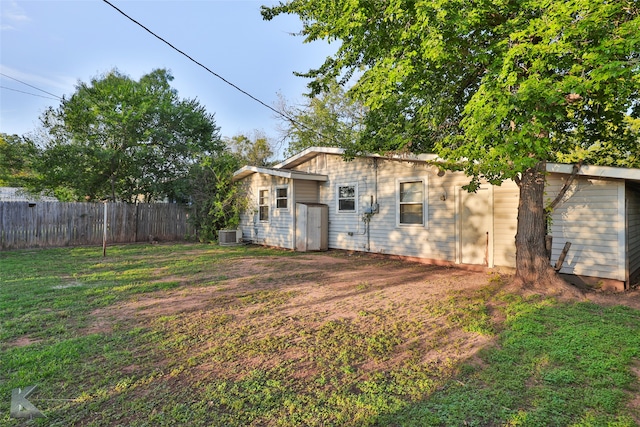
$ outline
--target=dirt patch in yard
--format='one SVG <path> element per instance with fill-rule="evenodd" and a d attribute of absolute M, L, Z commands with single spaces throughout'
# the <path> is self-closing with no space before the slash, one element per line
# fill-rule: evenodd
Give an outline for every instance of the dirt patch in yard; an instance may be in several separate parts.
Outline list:
<path fill-rule="evenodd" d="M 389 258 L 382 255 L 332 251 L 328 253 L 293 257 L 285 256 L 238 258 L 214 264 L 209 274 L 219 284 L 215 286 L 190 286 L 171 291 L 164 291 L 147 294 L 123 305 L 96 310 L 93 314 L 95 322 L 92 328 L 99 332 L 108 327 L 109 319 L 126 318 L 144 319 L 205 309 L 226 303 L 253 292 L 281 290 L 298 293 L 297 297 L 287 305 L 286 310 L 290 313 L 313 310 L 328 313 L 329 319 L 355 315 L 353 309 L 361 306 L 362 298 L 370 298 L 367 304 L 371 309 L 441 298 L 452 291 L 471 291 L 485 286 L 491 281 L 499 280 L 505 284 L 512 278 L 507 274 L 500 274 L 489 271 L 471 271 L 459 268 L 438 266 Z M 640 287 L 627 292 L 587 292 L 586 299 L 602 305 L 626 305 L 640 310 Z M 161 279 L 165 281 L 181 280 L 172 276 Z"/>
<path fill-rule="evenodd" d="M 591 301 L 600 305 L 609 306 L 614 306 L 618 305 L 627 306 L 635 309 L 640 310 L 640 287 L 636 285 L 633 289 L 622 292 L 588 292 L 586 295 L 587 300 Z"/>
<path fill-rule="evenodd" d="M 451 367 L 455 361 L 468 359 L 492 340 L 494 336 L 460 331 L 451 334 L 454 298 L 465 298 L 488 286 L 497 286 L 505 280 L 496 274 L 404 261 L 376 255 L 332 251 L 328 253 L 278 257 L 238 258 L 215 263 L 209 273 L 210 279 L 202 278 L 206 286 L 186 286 L 173 290 L 145 294 L 126 303 L 93 311 L 94 330 L 102 330 L 118 322 L 132 322 L 177 336 L 189 337 L 189 358 L 216 358 L 215 363 L 197 363 L 202 376 L 212 375 L 241 378 L 253 369 L 268 369 L 282 363 L 295 364 L 295 377 L 306 378 L 317 374 L 323 354 L 309 356 L 309 350 L 339 355 L 341 346 L 368 346 L 361 351 L 374 355 L 365 362 L 356 360 L 344 362 L 356 366 L 360 374 L 403 367 L 410 361 Z M 318 343 L 308 343 L 320 338 L 336 347 L 317 350 Z M 227 361 L 220 348 L 234 346 L 234 356 Z M 489 313 L 499 319 L 501 313 Z M 225 329 L 225 321 L 233 325 Z M 393 339 L 403 336 L 401 343 Z M 238 353 L 237 347 L 247 347 Z M 395 330 L 388 330 L 390 323 Z"/>
<path fill-rule="evenodd" d="M 277 386 L 300 396 L 340 396 L 398 392 L 408 401 L 424 399 L 461 373 L 481 371 L 487 363 L 481 350 L 491 348 L 504 325 L 507 301 L 502 292 L 510 287 L 511 275 L 489 271 L 472 271 L 459 268 L 430 265 L 378 255 L 331 251 L 326 253 L 302 254 L 284 254 L 280 256 L 244 256 L 212 260 L 209 266 L 198 265 L 197 275 L 158 277 L 158 281 L 181 283 L 177 288 L 140 294 L 125 302 L 93 311 L 93 324 L 85 332 L 140 328 L 136 338 L 135 356 L 146 362 L 127 366 L 122 370 L 155 380 L 177 393 L 181 390 L 196 390 L 215 383 L 217 393 L 233 397 L 224 405 L 232 405 L 236 394 Z M 586 297 L 599 304 L 625 304 L 632 306 L 639 302 L 638 291 L 619 294 L 593 293 Z M 638 399 L 632 399 L 629 408 L 637 414 Z M 134 394 L 147 395 L 149 388 L 141 386 Z M 221 412 L 232 409 L 220 405 Z"/>
<path fill-rule="evenodd" d="M 210 276 L 224 278 L 214 285 L 185 287 L 174 290 L 150 293 L 118 306 L 98 309 L 93 312 L 94 328 L 102 329 L 111 321 L 136 318 L 142 322 L 160 316 L 168 316 L 224 306 L 229 307 L 259 294 L 271 291 L 284 291 L 297 295 L 279 310 L 290 315 L 313 312 L 326 314 L 325 320 L 356 316 L 354 309 L 362 307 L 365 300 L 367 309 L 372 310 L 406 304 L 418 304 L 427 300 L 440 298 L 455 290 L 463 291 L 475 290 L 487 285 L 494 274 L 390 259 L 383 256 L 350 253 L 339 251 L 326 254 L 315 254 L 310 256 L 284 257 L 239 258 L 216 264 Z"/>
<path fill-rule="evenodd" d="M 179 360 L 180 352 L 199 367 L 190 375 L 200 376 L 200 380 L 210 377 L 240 379 L 255 369 L 268 370 L 279 365 L 295 366 L 293 377 L 310 379 L 324 370 L 322 357 L 340 357 L 340 347 L 360 347 L 361 354 L 370 354 L 366 361 L 347 360 L 364 379 L 371 373 L 399 370 L 411 365 L 431 366 L 437 370 L 454 369 L 461 361 L 473 365 L 481 364 L 476 352 L 493 342 L 496 335 L 486 331 L 501 326 L 505 315 L 485 293 L 495 294 L 508 287 L 511 276 L 489 271 L 475 271 L 405 261 L 378 255 L 332 251 L 324 254 L 236 258 L 215 262 L 200 280 L 207 285 L 190 285 L 171 290 L 144 294 L 128 302 L 93 311 L 94 322 L 86 332 L 107 332 L 117 323 L 134 323 L 170 337 L 182 337 L 189 344 L 161 343 L 168 359 Z M 473 299 L 484 292 L 478 304 L 480 310 L 486 310 L 487 324 L 477 329 L 461 327 L 466 313 L 456 311 L 474 306 Z M 588 298 L 600 304 L 621 304 L 636 305 L 639 301 L 637 291 L 620 294 L 588 294 Z M 162 278 L 181 281 L 180 277 Z M 328 342 L 335 347 L 322 348 Z M 169 362 L 160 359 L 159 366 Z"/>
<path fill-rule="evenodd" d="M 9 348 L 14 347 L 24 347 L 41 342 L 43 340 L 37 339 L 35 339 L 28 336 L 23 336 L 7 343 Z"/>

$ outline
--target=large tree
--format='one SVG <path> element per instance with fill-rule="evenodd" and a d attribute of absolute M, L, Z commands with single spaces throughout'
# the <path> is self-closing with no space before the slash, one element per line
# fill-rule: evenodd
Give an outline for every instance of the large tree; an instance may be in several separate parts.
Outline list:
<path fill-rule="evenodd" d="M 254 130 L 253 135 L 238 134 L 230 138 L 225 138 L 224 141 L 231 153 L 236 156 L 240 163 L 245 165 L 266 166 L 270 165 L 270 159 L 274 154 L 269 139 L 263 131 Z"/>
<path fill-rule="evenodd" d="M 50 136 L 39 165 L 45 185 L 52 188 L 63 186 L 73 189 L 76 199 L 87 200 L 109 199 L 133 202 L 143 195 L 145 202 L 167 198 L 171 200 L 186 201 L 187 176 L 192 164 L 224 148 L 213 117 L 196 99 L 180 99 L 176 90 L 169 85 L 173 78 L 167 70 L 157 69 L 143 76 L 137 81 L 115 70 L 93 79 L 88 83 L 79 83 L 74 94 L 55 109 L 51 108 L 43 114 L 42 121 Z"/>
<path fill-rule="evenodd" d="M 340 41 L 337 53 L 315 69 L 302 75 L 313 78 L 311 90 L 321 91 L 332 81 L 357 76 L 357 83 L 351 92 L 369 108 L 358 150 L 378 152 L 407 150 L 413 152 L 435 151 L 453 167 L 463 169 L 471 178 L 471 191 L 484 179 L 496 184 L 511 178 L 519 185 L 520 196 L 516 242 L 516 282 L 544 285 L 556 282 L 557 278 L 546 257 L 544 197 L 545 165 L 559 154 L 575 151 L 576 146 L 590 147 L 597 143 L 621 146 L 638 137 L 636 128 L 624 125 L 627 116 L 638 119 L 640 83 L 640 10 L 637 1 L 555 0 L 293 0 L 273 7 L 262 7 L 263 18 L 270 19 L 282 13 L 297 14 L 303 22 L 302 33 L 308 41 L 323 39 Z"/>
<path fill-rule="evenodd" d="M 330 146 L 348 148 L 354 147 L 359 138 L 363 125 L 365 108 L 360 102 L 348 96 L 347 91 L 340 85 L 334 82 L 330 82 L 321 93 L 308 96 L 301 105 L 292 104 L 281 96 L 278 109 L 287 115 L 280 117 L 282 138 L 287 144 L 286 154 L 293 155 L 309 147 L 318 146 Z"/>
<path fill-rule="evenodd" d="M 198 232 L 198 238 L 202 241 L 214 241 L 218 239 L 218 231 L 224 229 L 235 229 L 239 225 L 240 213 L 246 206 L 246 197 L 239 185 L 232 183 L 233 173 L 244 164 L 240 158 L 228 149 L 216 155 L 208 157 L 197 164 L 193 165 L 189 178 L 191 201 L 191 213 L 190 220 Z"/>
<path fill-rule="evenodd" d="M 0 133 L 0 186 L 22 187 L 26 187 L 30 185 L 34 179 L 33 160 L 38 156 L 38 150 L 34 143 L 29 139 L 16 135 L 11 135 Z"/>
<path fill-rule="evenodd" d="M 580 163 L 609 166 L 640 168 L 640 118 L 633 118 L 629 115 L 625 121 L 624 125 L 629 127 L 627 134 L 631 137 L 625 140 L 596 141 L 590 146 L 577 142 L 573 144 L 573 149 L 566 153 L 558 153 L 557 157 L 559 162 L 564 163 Z"/>

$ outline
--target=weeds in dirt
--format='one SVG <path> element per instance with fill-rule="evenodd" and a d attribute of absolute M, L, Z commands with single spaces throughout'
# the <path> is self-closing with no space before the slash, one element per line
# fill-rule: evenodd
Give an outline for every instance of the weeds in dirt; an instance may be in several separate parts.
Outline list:
<path fill-rule="evenodd" d="M 139 245 L 112 247 L 104 260 L 98 248 L 0 252 L 0 421 L 3 425 L 168 426 L 260 426 L 362 426 L 519 425 L 634 426 L 640 419 L 640 409 L 631 402 L 640 391 L 640 379 L 633 373 L 640 357 L 640 311 L 621 306 L 605 307 L 590 303 L 560 303 L 543 297 L 524 297 L 503 292 L 501 276 L 475 274 L 476 286 L 468 286 L 470 274 L 456 275 L 450 270 L 340 252 L 304 254 L 253 247 L 222 247 L 195 245 Z M 46 413 L 47 419 L 22 422 L 8 417 L 11 389 L 35 384 L 40 388 L 29 400 Z M 430 280 L 451 282 L 451 288 L 434 292 Z M 392 273 L 383 278 L 371 272 L 376 268 Z M 321 269 L 322 260 L 331 264 L 330 271 Z"/>

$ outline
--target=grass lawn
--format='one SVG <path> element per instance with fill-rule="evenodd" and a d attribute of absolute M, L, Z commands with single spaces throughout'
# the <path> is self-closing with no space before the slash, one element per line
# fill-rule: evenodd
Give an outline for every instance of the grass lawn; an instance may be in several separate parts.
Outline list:
<path fill-rule="evenodd" d="M 299 253 L 256 247 L 222 247 L 198 244 L 113 246 L 102 259 L 102 248 L 72 248 L 0 252 L 0 425 L 75 426 L 640 426 L 640 310 L 623 305 L 557 301 L 551 298 L 506 292 L 502 276 L 398 261 L 380 256 L 333 251 L 326 253 Z M 29 421 L 9 418 L 11 390 L 37 384 L 38 388 L 28 399 L 47 416 Z"/>

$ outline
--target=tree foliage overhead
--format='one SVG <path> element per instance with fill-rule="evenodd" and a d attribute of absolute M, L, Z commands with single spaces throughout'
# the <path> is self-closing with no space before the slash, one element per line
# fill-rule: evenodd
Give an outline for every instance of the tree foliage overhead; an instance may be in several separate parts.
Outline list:
<path fill-rule="evenodd" d="M 637 146 L 638 130 L 628 122 L 640 117 L 640 6 L 636 0 L 478 0 L 291 0 L 262 10 L 265 20 L 286 13 L 299 15 L 303 23 L 302 35 L 309 41 L 321 39 L 341 42 L 337 52 L 317 68 L 301 75 L 311 78 L 312 93 L 324 92 L 334 81 L 358 80 L 350 92 L 367 107 L 365 127 L 353 153 L 398 151 L 421 152 L 433 151 L 449 162 L 443 166 L 463 170 L 471 179 L 468 189 L 475 190 L 483 178 L 496 185 L 507 179 L 515 179 L 520 191 L 516 240 L 516 280 L 524 284 L 550 284 L 558 280 L 549 264 L 544 244 L 545 227 L 544 190 L 546 162 L 598 146 L 614 148 L 621 155 L 629 155 L 629 147 Z"/>
<path fill-rule="evenodd" d="M 229 150 L 225 150 L 217 155 L 209 157 L 193 166 L 189 178 L 189 182 L 191 198 L 191 215 L 190 220 L 198 232 L 198 238 L 202 241 L 214 241 L 218 239 L 218 231 L 222 229 L 234 229 L 239 225 L 240 213 L 246 206 L 246 198 L 239 186 L 232 183 L 233 173 L 242 166 L 241 159 Z"/>
<path fill-rule="evenodd" d="M 270 163 L 270 159 L 274 154 L 268 137 L 263 132 L 255 130 L 251 136 L 240 134 L 234 136 L 230 138 L 225 138 L 224 141 L 231 153 L 237 157 L 240 163 L 244 165 L 263 166 L 268 166 Z"/>
<path fill-rule="evenodd" d="M 120 200 L 132 202 L 142 195 L 147 202 L 167 198 L 180 201 L 186 200 L 187 173 L 195 162 L 223 148 L 213 116 L 195 99 L 180 99 L 175 89 L 170 86 L 173 77 L 167 70 L 157 69 L 135 81 L 115 70 L 93 79 L 88 83 L 79 83 L 74 94 L 57 108 L 50 108 L 42 117 L 42 121 L 50 136 L 39 165 L 46 186 L 53 188 L 63 186 L 73 189 L 76 200 Z"/>
<path fill-rule="evenodd" d="M 587 164 L 633 168 L 640 168 L 640 118 L 634 118 L 627 116 L 624 126 L 628 126 L 627 132 L 630 137 L 626 140 L 598 141 L 590 145 L 577 143 L 573 144 L 574 149 L 567 153 L 558 153 L 557 159 L 561 163 L 577 163 L 581 162 Z"/>
<path fill-rule="evenodd" d="M 300 106 L 288 104 L 284 98 L 280 99 L 279 110 L 285 113 L 287 117 L 293 118 L 295 121 L 288 120 L 281 116 L 281 133 L 283 140 L 287 142 L 286 155 L 293 155 L 309 147 L 318 146 L 328 146 L 341 147 L 350 149 L 355 146 L 363 126 L 365 108 L 361 103 L 351 98 L 341 85 L 331 82 L 324 92 L 311 96 Z"/>
<path fill-rule="evenodd" d="M 321 66 L 302 75 L 313 78 L 311 89 L 316 92 L 322 92 L 335 80 L 362 73 L 352 91 L 369 109 L 366 119 L 366 128 L 359 145 L 360 151 L 436 151 L 445 158 L 454 160 L 469 159 L 465 170 L 472 176 L 483 176 L 496 181 L 513 177 L 542 160 L 553 160 L 555 155 L 576 148 L 571 142 L 587 147 L 599 141 L 627 141 L 635 136 L 622 123 L 627 114 L 638 117 L 640 34 L 639 4 L 629 0 L 600 1 L 510 0 L 472 2 L 464 0 L 294 0 L 261 10 L 266 20 L 284 12 L 298 15 L 304 23 L 302 34 L 310 41 L 320 39 L 339 40 L 341 44 L 335 56 L 327 58 Z"/>
<path fill-rule="evenodd" d="M 35 172 L 33 170 L 33 160 L 38 156 L 38 149 L 31 140 L 15 135 L 11 135 L 0 133 L 0 186 L 21 187 L 27 187 L 33 182 Z"/>

